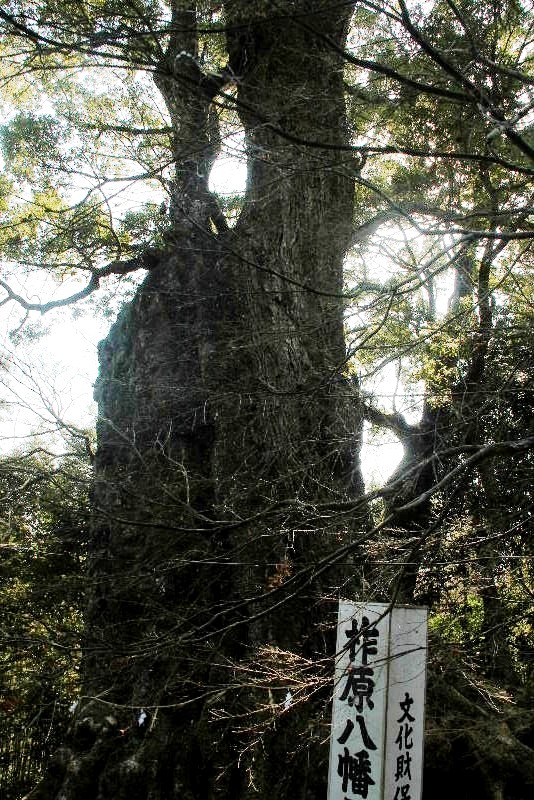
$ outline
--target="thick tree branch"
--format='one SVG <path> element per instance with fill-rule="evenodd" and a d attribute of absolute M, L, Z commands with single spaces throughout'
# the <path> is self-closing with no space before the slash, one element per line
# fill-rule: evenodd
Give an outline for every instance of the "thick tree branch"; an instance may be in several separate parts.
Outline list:
<path fill-rule="evenodd" d="M 172 134 L 172 127 L 166 127 L 142 128 L 125 125 L 95 124 L 83 123 L 78 126 L 84 130 L 95 130 L 101 132 L 110 132 L 125 133 L 132 136 L 159 136 Z M 68 121 L 73 122 L 73 120 Z"/>
<path fill-rule="evenodd" d="M 366 402 L 362 402 L 362 410 L 365 419 L 372 424 L 380 427 L 384 427 L 390 430 L 403 440 L 418 432 L 417 426 L 413 426 L 408 423 L 402 414 L 397 412 L 391 413 L 387 413 L 380 410 Z"/>
<path fill-rule="evenodd" d="M 42 303 L 31 302 L 13 290 L 4 280 L 0 279 L 0 286 L 5 292 L 7 296 L 2 303 L 9 301 L 14 301 L 27 311 L 36 311 L 44 314 L 56 308 L 71 305 L 88 297 L 99 288 L 102 279 L 111 275 L 125 275 L 141 269 L 153 269 L 160 262 L 161 252 L 153 248 L 148 248 L 144 253 L 137 257 L 126 261 L 114 261 L 103 267 L 92 271 L 91 276 L 86 286 L 81 290 L 63 298 Z"/>

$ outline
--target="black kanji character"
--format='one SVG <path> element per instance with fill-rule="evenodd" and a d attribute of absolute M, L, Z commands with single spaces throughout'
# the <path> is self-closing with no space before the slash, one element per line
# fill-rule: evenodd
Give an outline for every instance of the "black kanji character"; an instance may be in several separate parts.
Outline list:
<path fill-rule="evenodd" d="M 339 744 L 345 744 L 350 736 L 354 728 L 354 723 L 349 719 L 347 719 L 345 729 L 342 734 L 337 740 Z"/>
<path fill-rule="evenodd" d="M 399 703 L 401 710 L 403 711 L 403 715 L 396 721 L 401 724 L 406 719 L 410 722 L 415 722 L 415 717 L 411 716 L 409 712 L 411 707 L 414 701 L 407 691 L 405 694 L 405 699 Z"/>
<path fill-rule="evenodd" d="M 346 792 L 350 782 L 352 794 L 367 798 L 369 786 L 375 785 L 375 781 L 371 778 L 371 765 L 368 752 L 363 750 L 351 756 L 348 749 L 345 746 L 343 755 L 338 754 L 338 774 L 342 779 L 342 791 Z"/>
<path fill-rule="evenodd" d="M 399 750 L 403 749 L 408 750 L 413 747 L 413 739 L 412 741 L 413 728 L 406 723 L 404 725 L 400 725 L 397 737 L 395 743 L 399 745 Z"/>
<path fill-rule="evenodd" d="M 398 756 L 396 760 L 396 766 L 395 781 L 399 781 L 401 779 L 405 777 L 409 780 L 411 780 L 411 763 L 412 759 L 409 753 Z"/>
<path fill-rule="evenodd" d="M 358 722 L 362 739 L 365 746 L 368 750 L 376 750 L 377 747 L 369 735 L 365 723 L 364 717 L 360 715 L 356 715 L 356 721 Z"/>
<path fill-rule="evenodd" d="M 351 706 L 355 705 L 356 710 L 360 713 L 363 711 L 363 701 L 366 700 L 367 705 L 370 709 L 374 709 L 374 702 L 370 699 L 374 689 L 375 684 L 371 677 L 375 671 L 369 667 L 361 666 L 356 668 L 349 668 L 346 684 L 344 689 L 339 698 L 342 701 L 348 700 L 348 704 Z"/>
<path fill-rule="evenodd" d="M 356 657 L 356 649 L 360 644 L 362 640 L 361 649 L 362 657 L 360 662 L 364 665 L 368 665 L 368 656 L 377 654 L 377 641 L 379 634 L 377 627 L 370 627 L 369 619 L 363 615 L 361 627 L 358 628 L 357 620 L 353 617 L 351 629 L 345 629 L 345 635 L 350 639 L 345 649 L 349 648 L 349 658 L 352 663 Z"/>
<path fill-rule="evenodd" d="M 377 747 L 371 738 L 366 727 L 364 717 L 361 715 L 357 715 L 356 720 L 358 723 L 362 740 L 365 747 L 369 750 L 376 750 Z M 342 734 L 337 740 L 339 743 L 344 745 L 348 740 L 354 729 L 354 723 L 349 719 L 347 718 L 345 728 Z"/>
<path fill-rule="evenodd" d="M 397 786 L 395 794 L 393 800 L 411 800 L 410 791 L 410 784 L 403 784 L 405 785 Z"/>

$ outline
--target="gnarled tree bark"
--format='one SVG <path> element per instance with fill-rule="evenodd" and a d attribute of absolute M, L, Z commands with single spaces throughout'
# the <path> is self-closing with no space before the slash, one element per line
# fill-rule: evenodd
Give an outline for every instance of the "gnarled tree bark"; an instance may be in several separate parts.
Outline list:
<path fill-rule="evenodd" d="M 325 2 L 228 2 L 226 19 L 229 66 L 223 75 L 234 80 L 237 108 L 245 133 L 249 173 L 243 210 L 233 230 L 226 226 L 206 183 L 216 148 L 212 100 L 215 85 L 200 78 L 195 14 L 190 4 L 175 3 L 169 45 L 154 78 L 172 119 L 176 165 L 168 251 L 151 271 L 100 347 L 98 443 L 94 495 L 95 520 L 89 570 L 90 585 L 84 663 L 84 693 L 73 723 L 72 739 L 36 796 L 82 800 L 230 798 L 302 798 L 323 794 L 327 774 L 326 721 L 321 721 L 329 693 L 301 707 L 286 697 L 299 678 L 280 669 L 284 658 L 308 671 L 334 652 L 326 628 L 336 615 L 328 599 L 350 572 L 350 566 L 317 574 L 315 565 L 358 525 L 326 508 L 363 492 L 358 460 L 361 413 L 344 380 L 343 291 L 342 265 L 351 237 L 354 164 L 343 147 L 347 142 L 341 56 L 326 39 L 343 47 L 353 4 Z M 261 648 L 270 648 L 279 673 L 263 678 L 250 665 L 266 664 Z M 316 690 L 316 675 L 300 688 L 307 697 Z"/>

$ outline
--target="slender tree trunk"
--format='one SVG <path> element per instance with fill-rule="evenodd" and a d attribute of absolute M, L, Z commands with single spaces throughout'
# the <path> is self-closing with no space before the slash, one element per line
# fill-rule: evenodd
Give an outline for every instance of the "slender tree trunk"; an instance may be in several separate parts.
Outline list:
<path fill-rule="evenodd" d="M 328 630 L 335 618 L 334 594 L 352 570 L 350 563 L 327 571 L 323 560 L 357 531 L 359 521 L 341 514 L 342 502 L 362 494 L 358 458 L 362 420 L 357 401 L 344 378 L 343 291 L 342 265 L 351 234 L 354 165 L 348 152 L 341 59 L 331 42 L 343 47 L 352 5 L 326 2 L 241 2 L 227 4 L 229 71 L 234 77 L 249 162 L 244 208 L 234 229 L 226 227 L 206 183 L 215 151 L 212 88 L 203 83 L 196 62 L 195 13 L 174 3 L 174 32 L 156 78 L 174 126 L 176 165 L 168 252 L 147 277 L 130 306 L 123 311 L 100 350 L 98 446 L 94 495 L 95 521 L 89 568 L 89 597 L 84 665 L 84 694 L 74 719 L 71 744 L 58 755 L 55 771 L 36 796 L 69 800 L 228 798 L 305 798 L 324 794 L 328 756 L 326 716 L 333 646 Z"/>

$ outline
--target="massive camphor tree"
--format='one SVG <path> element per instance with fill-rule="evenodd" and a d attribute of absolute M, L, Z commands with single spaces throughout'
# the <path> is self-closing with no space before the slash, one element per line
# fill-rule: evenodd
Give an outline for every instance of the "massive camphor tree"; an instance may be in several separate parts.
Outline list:
<path fill-rule="evenodd" d="M 460 797 L 520 800 L 534 783 L 532 718 L 527 712 L 503 717 L 501 706 L 519 684 L 528 687 L 528 658 L 510 655 L 504 620 L 514 609 L 523 621 L 526 597 L 532 590 L 525 497 L 517 505 L 517 524 L 507 531 L 501 510 L 513 503 L 499 457 L 523 479 L 531 471 L 528 379 L 510 357 L 510 334 L 532 362 L 525 332 L 531 313 L 528 303 L 532 189 L 531 78 L 528 12 L 521 3 L 384 3 L 289 0 L 9 2 L 1 9 L 9 122 L 3 134 L 4 155 L 14 174 L 4 178 L 3 301 L 42 314 L 95 296 L 140 273 L 99 352 L 97 443 L 91 494 L 92 524 L 86 560 L 81 692 L 69 735 L 30 797 L 51 800 L 185 800 L 324 797 L 328 758 L 328 716 L 337 598 L 427 602 L 436 608 L 437 655 L 430 699 L 427 792 L 436 799 L 450 790 Z M 405 445 L 405 459 L 386 487 L 366 496 L 359 462 L 364 420 L 393 431 Z M 423 385 L 422 417 L 415 424 L 395 409 L 382 409 L 362 387 L 358 371 L 378 369 L 386 360 Z M 225 137 L 237 130 L 247 164 L 246 188 L 230 201 L 210 191 L 209 175 Z M 86 275 L 87 283 L 56 299 L 34 300 L 16 288 L 21 264 L 31 272 L 47 267 L 54 280 Z M 501 633 L 481 654 L 480 680 L 451 667 L 445 654 L 453 637 L 463 646 L 482 630 Z M 436 282 L 447 269 L 456 280 L 447 312 L 438 312 Z M 511 556 L 521 558 L 523 597 L 512 592 Z M 383 279 L 385 256 L 395 263 L 395 277 Z M 439 587 L 441 563 L 447 564 L 449 583 Z"/>

